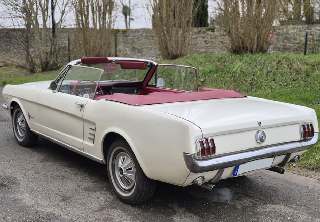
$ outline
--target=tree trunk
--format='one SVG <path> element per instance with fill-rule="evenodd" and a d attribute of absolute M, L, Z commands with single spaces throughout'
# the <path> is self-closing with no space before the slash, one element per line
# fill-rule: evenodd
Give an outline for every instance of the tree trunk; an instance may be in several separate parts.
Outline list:
<path fill-rule="evenodd" d="M 301 5 L 301 0 L 294 0 L 293 11 L 293 19 L 296 20 L 301 20 L 301 9 L 302 3 Z"/>

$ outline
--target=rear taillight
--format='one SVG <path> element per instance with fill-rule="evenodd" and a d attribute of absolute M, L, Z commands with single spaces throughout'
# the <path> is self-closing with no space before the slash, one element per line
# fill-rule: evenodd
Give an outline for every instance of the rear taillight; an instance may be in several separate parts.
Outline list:
<path fill-rule="evenodd" d="M 197 154 L 199 158 L 202 158 L 211 156 L 215 154 L 216 152 L 216 147 L 213 138 L 207 138 L 203 139 L 200 139 L 196 141 L 197 149 Z"/>
<path fill-rule="evenodd" d="M 301 124 L 300 127 L 300 135 L 301 139 L 312 139 L 310 138 L 314 137 L 314 129 L 313 124 L 309 123 L 307 124 Z"/>

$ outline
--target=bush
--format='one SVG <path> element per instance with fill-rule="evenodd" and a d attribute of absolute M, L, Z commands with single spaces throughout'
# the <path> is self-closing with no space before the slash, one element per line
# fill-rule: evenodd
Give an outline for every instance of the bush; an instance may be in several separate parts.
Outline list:
<path fill-rule="evenodd" d="M 273 22 L 276 17 L 280 5 L 280 1 L 276 0 L 224 0 L 223 4 L 220 8 L 222 12 L 222 18 L 223 26 L 227 32 L 230 38 L 231 48 L 231 53 L 238 54 L 250 53 L 254 54 L 267 52 L 270 45 L 269 38 L 269 33 L 271 30 Z"/>

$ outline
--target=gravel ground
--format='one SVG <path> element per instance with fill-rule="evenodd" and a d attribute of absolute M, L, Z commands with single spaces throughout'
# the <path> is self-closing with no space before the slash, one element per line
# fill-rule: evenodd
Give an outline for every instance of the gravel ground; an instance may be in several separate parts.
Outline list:
<path fill-rule="evenodd" d="M 12 132 L 10 116 L 1 108 L 0 113 L 0 221 L 305 221 L 320 221 L 320 180 L 295 174 L 289 172 L 282 175 L 267 171 L 263 171 L 243 177 L 224 180 L 220 182 L 212 192 L 193 186 L 182 188 L 158 182 L 154 197 L 146 203 L 138 206 L 129 206 L 119 201 L 116 197 L 107 178 L 106 167 L 52 143 L 44 139 L 40 139 L 36 146 L 31 148 L 25 148 L 18 146 Z M 0 93 L 0 105 L 5 101 Z"/>

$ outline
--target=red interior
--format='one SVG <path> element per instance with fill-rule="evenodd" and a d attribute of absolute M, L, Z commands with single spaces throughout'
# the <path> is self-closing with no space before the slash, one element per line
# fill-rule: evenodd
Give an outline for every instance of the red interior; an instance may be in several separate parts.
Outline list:
<path fill-rule="evenodd" d="M 158 104 L 167 103 L 182 102 L 204 100 L 216 99 L 229 98 L 240 98 L 247 97 L 243 95 L 232 90 L 228 90 L 212 89 L 206 88 L 200 92 L 185 92 L 173 90 L 157 88 L 155 87 L 147 87 L 143 90 L 140 90 L 139 95 L 135 95 L 122 93 L 117 93 L 105 95 L 96 96 L 94 100 L 99 100 L 104 99 L 110 101 L 114 101 L 126 104 L 138 106 L 145 105 Z"/>
<path fill-rule="evenodd" d="M 146 86 L 146 85 L 152 76 L 157 66 L 153 65 L 146 78 L 145 81 L 135 82 L 100 82 L 99 86 L 100 86 L 103 92 L 95 96 L 94 100 L 99 100 L 104 99 L 110 101 L 114 101 L 126 104 L 139 106 L 142 105 L 146 105 L 168 103 L 181 102 L 227 98 L 242 98 L 247 96 L 245 96 L 232 90 L 227 90 L 204 88 L 199 92 L 187 92 L 169 89 L 158 88 L 154 86 Z M 135 69 L 146 70 L 147 68 L 145 62 L 135 61 L 114 61 L 120 65 L 122 69 Z M 84 58 L 81 60 L 83 64 L 89 64 L 109 63 L 113 62 L 109 60 L 105 57 L 103 58 Z"/>

